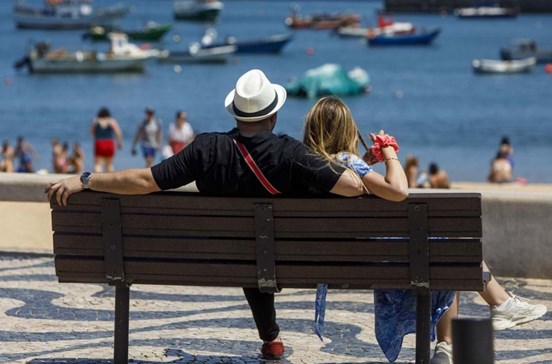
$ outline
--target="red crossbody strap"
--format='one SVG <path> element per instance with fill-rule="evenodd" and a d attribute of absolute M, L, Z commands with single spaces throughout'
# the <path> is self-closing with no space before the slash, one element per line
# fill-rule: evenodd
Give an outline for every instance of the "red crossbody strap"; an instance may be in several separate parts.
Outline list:
<path fill-rule="evenodd" d="M 238 149 L 244 158 L 248 165 L 251 170 L 255 175 L 268 192 L 274 195 L 282 193 L 276 189 L 268 180 L 264 175 L 260 169 L 252 158 L 245 146 L 241 143 L 234 139 L 233 140 L 234 142 L 238 148 Z"/>

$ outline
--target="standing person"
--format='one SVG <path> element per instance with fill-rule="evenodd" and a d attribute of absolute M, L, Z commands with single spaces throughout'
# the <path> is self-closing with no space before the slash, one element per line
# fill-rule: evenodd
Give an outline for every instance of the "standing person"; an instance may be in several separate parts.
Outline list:
<path fill-rule="evenodd" d="M 148 106 L 145 111 L 145 119 L 140 124 L 136 132 L 131 151 L 132 155 L 136 155 L 136 144 L 140 142 L 144 159 L 145 159 L 147 169 L 153 165 L 157 151 L 162 147 L 162 127 L 161 122 L 154 114 L 154 109 Z"/>
<path fill-rule="evenodd" d="M 70 195 L 86 188 L 99 191 L 123 194 L 143 194 L 175 188 L 195 181 L 199 191 L 206 194 L 249 196 L 268 196 L 281 193 L 287 195 L 304 194 L 312 187 L 320 191 L 346 196 L 357 196 L 363 193 L 364 185 L 353 172 L 339 165 L 330 163 L 310 150 L 300 142 L 286 135 L 277 135 L 272 132 L 277 120 L 277 113 L 286 101 L 286 90 L 280 85 L 272 84 L 262 71 L 255 69 L 247 72 L 239 78 L 234 89 L 227 96 L 223 105 L 236 122 L 236 128 L 224 133 L 200 133 L 190 145 L 179 153 L 150 168 L 131 169 L 108 173 L 83 173 L 82 178 L 75 177 L 52 183 L 45 189 L 49 199 L 55 198 L 58 204 L 66 205 Z M 257 289 L 244 288 L 244 293 L 252 311 L 262 345 L 261 352 L 264 358 L 270 359 L 281 358 L 284 354 L 284 346 L 281 339 L 274 306 L 274 294 L 262 293 Z M 260 169 L 254 170 L 241 152 L 248 153 Z"/>
<path fill-rule="evenodd" d="M 123 141 L 122 132 L 118 123 L 117 120 L 112 117 L 108 108 L 106 106 L 99 109 L 96 117 L 92 123 L 90 132 L 94 139 L 94 172 L 100 172 L 104 170 L 109 171 L 114 171 L 113 159 L 115 154 L 115 142 L 117 143 L 117 147 L 120 151 L 123 147 Z"/>
<path fill-rule="evenodd" d="M 436 163 L 432 162 L 429 166 L 429 180 L 430 188 L 441 188 L 446 189 L 450 188 L 450 185 L 447 173 L 443 170 L 439 168 L 439 167 Z"/>
<path fill-rule="evenodd" d="M 24 136 L 19 136 L 17 139 L 17 143 L 15 151 L 15 155 L 19 162 L 19 164 L 16 172 L 31 173 L 34 171 L 33 164 L 33 158 L 38 156 L 36 152 L 32 145 L 25 141 Z"/>
<path fill-rule="evenodd" d="M 176 116 L 175 122 L 169 125 L 169 144 L 172 150 L 173 155 L 179 152 L 187 145 L 193 141 L 194 136 L 194 132 L 192 127 L 187 121 L 187 113 L 183 111 L 177 111 Z"/>
<path fill-rule="evenodd" d="M 2 145 L 2 149 L 1 152 L 2 156 L 2 160 L 0 162 L 0 171 L 3 172 L 11 173 L 15 171 L 14 164 L 13 159 L 14 161 L 15 155 L 15 150 L 11 145 L 9 141 L 5 140 Z"/>

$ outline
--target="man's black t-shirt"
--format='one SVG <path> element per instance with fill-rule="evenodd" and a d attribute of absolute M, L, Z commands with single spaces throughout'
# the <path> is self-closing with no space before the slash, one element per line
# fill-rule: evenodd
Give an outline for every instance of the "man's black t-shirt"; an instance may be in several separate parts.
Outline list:
<path fill-rule="evenodd" d="M 330 192 L 345 169 L 337 164 L 331 164 L 298 141 L 286 135 L 278 136 L 268 131 L 259 133 L 249 139 L 240 135 L 236 128 L 227 133 L 206 133 L 197 135 L 192 143 L 179 153 L 155 166 L 151 170 L 157 185 L 163 190 L 175 188 L 195 181 L 200 192 L 215 195 L 239 195 L 262 196 L 269 194 L 250 169 L 234 143 L 233 138 L 245 145 L 252 158 L 268 180 L 277 190 L 287 195 L 305 194 L 312 188 L 321 192 Z"/>

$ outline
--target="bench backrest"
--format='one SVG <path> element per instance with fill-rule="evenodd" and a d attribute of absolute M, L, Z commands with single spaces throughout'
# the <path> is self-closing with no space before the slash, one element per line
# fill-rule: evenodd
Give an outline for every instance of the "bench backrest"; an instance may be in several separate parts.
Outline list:
<path fill-rule="evenodd" d="M 217 197 L 185 192 L 165 192 L 141 196 L 125 196 L 85 191 L 71 196 L 69 206 L 63 207 L 51 203 L 56 273 L 60 282 L 112 283 L 123 280 L 130 284 L 164 284 L 274 288 L 279 287 L 309 288 L 323 282 L 334 288 L 349 288 L 354 289 L 427 287 L 434 289 L 483 290 L 481 265 L 482 257 L 481 195 L 476 193 L 444 192 L 411 193 L 408 199 L 398 204 L 372 196 L 357 198 L 324 197 L 308 198 L 267 198 Z"/>

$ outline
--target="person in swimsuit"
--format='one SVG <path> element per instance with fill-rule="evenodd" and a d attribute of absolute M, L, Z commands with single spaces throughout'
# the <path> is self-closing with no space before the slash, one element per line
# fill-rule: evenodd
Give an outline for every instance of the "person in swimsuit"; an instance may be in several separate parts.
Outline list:
<path fill-rule="evenodd" d="M 121 130 L 117 120 L 112 117 L 108 108 L 103 107 L 97 112 L 97 117 L 93 120 L 91 128 L 91 134 L 94 139 L 94 172 L 100 172 L 104 170 L 109 171 L 114 171 L 113 159 L 115 154 L 115 142 L 117 143 L 117 147 L 120 151 L 123 147 L 123 139 Z"/>
<path fill-rule="evenodd" d="M 153 165 L 157 151 L 162 147 L 162 125 L 160 120 L 155 115 L 154 111 L 151 107 L 147 107 L 145 111 L 146 117 L 140 124 L 136 132 L 131 151 L 131 155 L 136 155 L 136 144 L 141 143 L 142 153 L 146 163 L 146 169 Z"/>
<path fill-rule="evenodd" d="M 182 150 L 187 145 L 193 141 L 194 136 L 194 132 L 191 126 L 187 121 L 187 113 L 183 111 L 178 111 L 176 114 L 176 118 L 175 122 L 169 125 L 169 144 L 171 148 L 173 154 L 176 154 Z"/>

